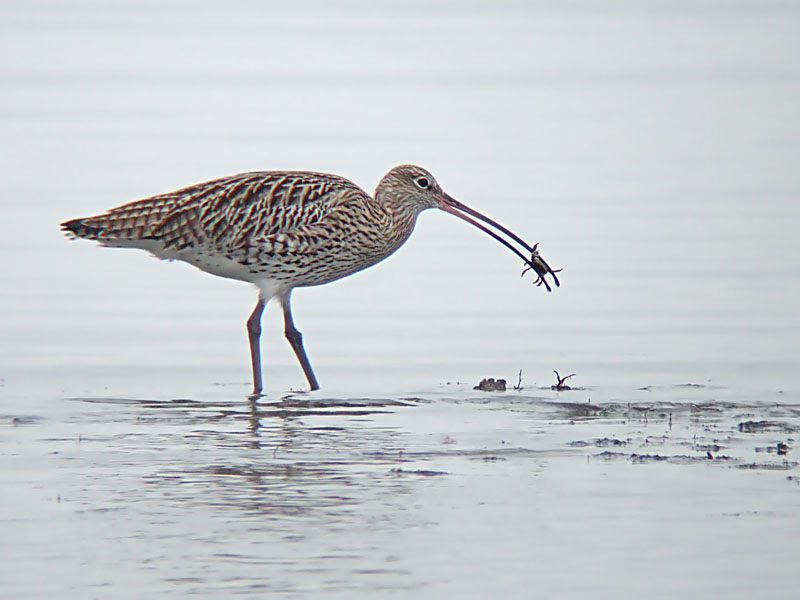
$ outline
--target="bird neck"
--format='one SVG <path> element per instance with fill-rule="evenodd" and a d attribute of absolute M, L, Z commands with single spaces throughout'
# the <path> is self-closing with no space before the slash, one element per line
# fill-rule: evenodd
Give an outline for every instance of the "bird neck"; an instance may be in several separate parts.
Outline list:
<path fill-rule="evenodd" d="M 410 223 L 412 227 L 421 209 L 409 197 L 397 192 L 396 190 L 383 190 L 380 185 L 376 191 L 375 198 L 385 209 L 391 216 L 394 223 Z"/>
<path fill-rule="evenodd" d="M 382 214 L 381 223 L 384 234 L 384 238 L 393 251 L 400 247 L 412 233 L 419 213 L 410 203 L 401 198 L 385 194 L 376 203 L 378 209 Z"/>

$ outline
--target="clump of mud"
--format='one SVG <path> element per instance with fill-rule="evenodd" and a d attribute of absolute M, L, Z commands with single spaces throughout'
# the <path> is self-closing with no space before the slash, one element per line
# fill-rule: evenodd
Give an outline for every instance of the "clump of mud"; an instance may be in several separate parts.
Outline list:
<path fill-rule="evenodd" d="M 480 383 L 472 388 L 475 390 L 490 392 L 506 391 L 507 383 L 505 379 L 483 378 Z"/>

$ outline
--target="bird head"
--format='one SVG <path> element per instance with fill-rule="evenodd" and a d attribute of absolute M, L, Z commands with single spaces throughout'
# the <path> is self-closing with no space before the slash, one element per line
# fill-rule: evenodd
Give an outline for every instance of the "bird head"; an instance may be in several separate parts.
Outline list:
<path fill-rule="evenodd" d="M 446 195 L 431 173 L 424 168 L 414 165 L 400 165 L 392 169 L 382 178 L 377 187 L 375 197 L 389 203 L 391 209 L 395 212 L 399 211 L 410 212 L 416 215 L 424 210 L 432 208 L 441 208 L 442 201 Z"/>
<path fill-rule="evenodd" d="M 530 245 L 508 229 L 477 211 L 458 201 L 445 192 L 430 172 L 422 167 L 414 165 L 400 165 L 392 169 L 382 178 L 377 187 L 375 195 L 376 200 L 385 203 L 393 215 L 414 219 L 424 210 L 435 208 L 445 211 L 469 223 L 495 239 L 512 251 L 540 275 L 540 280 L 550 290 L 544 279 L 545 274 L 552 275 L 555 285 L 559 285 L 558 279 L 554 272 L 538 254 L 537 245 Z M 520 247 L 529 255 L 524 254 Z M 486 223 L 488 227 L 478 222 Z"/>

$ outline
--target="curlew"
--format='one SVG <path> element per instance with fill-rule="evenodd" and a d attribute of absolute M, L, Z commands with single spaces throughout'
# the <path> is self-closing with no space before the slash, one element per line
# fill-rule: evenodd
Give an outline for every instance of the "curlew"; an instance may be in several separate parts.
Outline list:
<path fill-rule="evenodd" d="M 63 222 L 60 226 L 72 237 L 93 240 L 105 246 L 144 249 L 160 259 L 184 261 L 212 275 L 254 283 L 259 290 L 257 303 L 246 323 L 250 347 L 254 392 L 258 396 L 263 389 L 260 346 L 262 312 L 270 298 L 277 298 L 283 310 L 285 334 L 301 366 L 312 391 L 320 387 L 303 345 L 303 337 L 294 324 L 291 308 L 291 295 L 294 288 L 321 285 L 346 277 L 382 261 L 403 245 L 413 231 L 419 213 L 436 207 L 463 219 L 509 248 L 537 273 L 536 283 L 551 289 L 544 276 L 551 275 L 555 285 L 560 285 L 554 271 L 540 256 L 536 245 L 532 246 L 501 225 L 447 195 L 429 172 L 420 166 L 404 165 L 393 168 L 380 180 L 373 197 L 347 179 L 333 174 L 298 171 L 267 171 L 238 174 L 125 204 L 102 214 Z"/>

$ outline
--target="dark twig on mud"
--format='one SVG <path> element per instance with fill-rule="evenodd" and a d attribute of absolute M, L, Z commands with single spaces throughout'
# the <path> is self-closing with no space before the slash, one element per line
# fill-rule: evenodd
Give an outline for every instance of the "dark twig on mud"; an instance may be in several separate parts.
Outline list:
<path fill-rule="evenodd" d="M 517 391 L 521 391 L 523 389 L 522 386 L 523 377 L 522 376 L 522 369 L 520 369 L 518 375 L 518 380 L 517 384 L 513 386 L 513 389 Z"/>
<path fill-rule="evenodd" d="M 570 378 L 575 376 L 576 373 L 571 374 L 564 377 L 561 377 L 558 372 L 559 371 L 553 370 L 557 378 L 557 382 L 556 385 L 551 386 L 551 389 L 557 391 L 563 391 L 573 389 L 569 386 L 565 385 L 565 381 Z"/>

